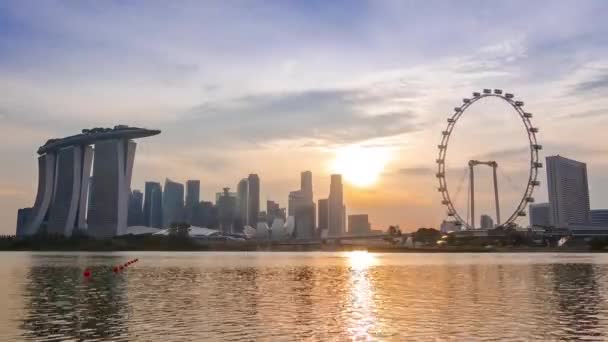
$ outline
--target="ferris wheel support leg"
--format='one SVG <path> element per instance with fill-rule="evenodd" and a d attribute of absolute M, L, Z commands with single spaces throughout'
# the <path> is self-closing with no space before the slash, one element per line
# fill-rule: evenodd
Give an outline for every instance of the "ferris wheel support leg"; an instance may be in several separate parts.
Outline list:
<path fill-rule="evenodd" d="M 474 189 L 474 167 L 472 163 L 469 164 L 470 170 L 470 194 L 471 222 L 471 229 L 475 229 L 475 210 Z"/>
<path fill-rule="evenodd" d="M 493 166 L 493 174 L 494 192 L 495 196 L 496 216 L 496 226 L 498 226 L 499 225 L 501 221 L 500 216 L 500 212 L 499 197 L 497 179 L 497 171 L 496 173 L 497 166 L 495 163 Z"/>

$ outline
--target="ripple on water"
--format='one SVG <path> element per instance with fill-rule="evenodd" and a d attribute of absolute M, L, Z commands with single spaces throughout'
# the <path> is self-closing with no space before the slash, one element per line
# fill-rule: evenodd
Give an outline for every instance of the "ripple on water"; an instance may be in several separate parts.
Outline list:
<path fill-rule="evenodd" d="M 99 254 L 77 253 L 67 255 L 14 253 L 0 260 L 0 281 L 4 284 L 2 315 L 7 322 L 0 327 L 0 340 L 58 341 L 73 340 L 154 341 L 215 340 L 228 341 L 251 340 L 281 341 L 304 340 L 523 340 L 604 340 L 608 338 L 605 274 L 608 270 L 608 257 L 593 255 L 554 256 L 546 255 L 420 255 L 412 254 L 370 255 L 335 253 L 139 253 L 140 262 L 119 275 L 112 274 L 112 266 L 131 258 L 133 254 Z M 81 269 L 90 266 L 94 277 L 85 282 Z"/>

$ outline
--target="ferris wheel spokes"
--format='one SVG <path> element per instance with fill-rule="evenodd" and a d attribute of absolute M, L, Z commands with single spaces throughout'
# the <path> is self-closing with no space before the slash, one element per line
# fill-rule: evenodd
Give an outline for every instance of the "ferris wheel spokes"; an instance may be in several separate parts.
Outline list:
<path fill-rule="evenodd" d="M 442 204 L 447 207 L 447 215 L 454 218 L 459 224 L 470 228 L 475 226 L 474 209 L 474 197 L 473 166 L 480 164 L 488 165 L 493 167 L 496 210 L 497 226 L 503 226 L 508 227 L 514 225 L 514 221 L 518 218 L 526 215 L 525 206 L 535 201 L 532 195 L 535 187 L 541 185 L 537 179 L 538 169 L 544 166 L 539 160 L 539 152 L 543 146 L 538 144 L 536 135 L 539 131 L 538 127 L 533 126 L 531 120 L 533 114 L 523 111 L 524 102 L 516 99 L 512 93 L 505 93 L 500 89 L 483 89 L 483 92 L 474 92 L 472 98 L 464 98 L 461 106 L 454 108 L 454 112 L 447 120 L 447 127 L 442 132 L 441 142 L 437 146 L 439 151 L 437 160 L 438 170 L 436 174 L 439 184 L 438 190 L 442 196 Z M 527 134 L 530 151 L 529 175 L 525 191 L 514 212 L 502 224 L 500 218 L 499 195 L 496 174 L 497 162 L 488 162 L 470 161 L 470 188 L 469 195 L 471 200 L 466 202 L 470 207 L 470 212 L 467 207 L 467 217 L 471 212 L 471 225 L 460 216 L 453 205 L 447 186 L 445 162 L 451 135 L 458 121 L 470 106 L 485 97 L 495 97 L 504 100 L 515 110 L 522 121 Z"/>

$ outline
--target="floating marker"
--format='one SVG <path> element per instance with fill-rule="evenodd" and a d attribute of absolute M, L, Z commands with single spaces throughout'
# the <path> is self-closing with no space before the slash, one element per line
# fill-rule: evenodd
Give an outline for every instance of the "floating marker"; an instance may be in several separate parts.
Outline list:
<path fill-rule="evenodd" d="M 116 265 L 113 269 L 113 272 L 116 273 L 119 271 L 118 265 L 117 267 Z"/>
<path fill-rule="evenodd" d="M 91 277 L 91 272 L 88 268 L 84 270 L 83 275 L 86 279 L 87 278 Z"/>

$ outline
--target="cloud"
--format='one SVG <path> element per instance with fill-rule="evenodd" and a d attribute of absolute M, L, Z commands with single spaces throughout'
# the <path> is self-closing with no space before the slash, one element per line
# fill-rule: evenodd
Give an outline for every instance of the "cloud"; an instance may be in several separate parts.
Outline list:
<path fill-rule="evenodd" d="M 224 101 L 209 103 L 192 109 L 184 120 L 177 123 L 175 128 L 180 130 L 179 135 L 192 134 L 191 130 L 195 130 L 208 141 L 257 144 L 271 143 L 275 141 L 304 139 L 320 142 L 326 145 L 345 144 L 413 132 L 419 129 L 416 116 L 404 106 L 402 111 L 377 112 L 373 114 L 368 114 L 374 106 L 380 107 L 388 100 L 359 89 L 327 89 L 267 94 L 248 96 Z"/>
<path fill-rule="evenodd" d="M 529 151 L 530 151 L 529 147 L 519 147 L 517 148 L 510 148 L 492 151 L 488 153 L 482 154 L 474 158 L 481 160 L 491 160 L 496 159 L 494 160 L 511 159 L 519 159 L 523 157 L 529 158 Z"/>
<path fill-rule="evenodd" d="M 590 75 L 589 79 L 580 81 L 578 84 L 574 85 L 572 91 L 575 93 L 580 93 L 598 91 L 604 90 L 608 89 L 608 67 L 604 68 L 597 68 L 593 75 Z"/>
<path fill-rule="evenodd" d="M 428 167 L 408 167 L 406 168 L 400 168 L 398 171 L 399 174 L 417 176 L 426 176 L 431 175 L 434 173 L 434 169 L 432 169 Z"/>

